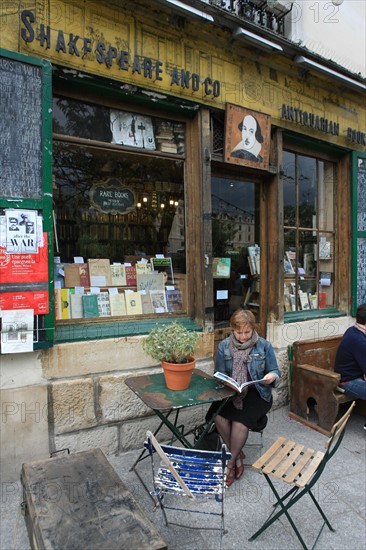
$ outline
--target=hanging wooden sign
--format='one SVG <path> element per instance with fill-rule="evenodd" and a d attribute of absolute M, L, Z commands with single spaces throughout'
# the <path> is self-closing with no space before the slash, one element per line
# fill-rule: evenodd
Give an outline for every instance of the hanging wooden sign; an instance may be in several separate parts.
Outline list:
<path fill-rule="evenodd" d="M 123 186 L 122 182 L 115 178 L 109 178 L 104 184 L 97 184 L 92 187 L 90 191 L 91 204 L 101 212 L 115 214 L 126 214 L 135 208 L 135 202 L 136 204 L 135 196 L 133 191 Z"/>

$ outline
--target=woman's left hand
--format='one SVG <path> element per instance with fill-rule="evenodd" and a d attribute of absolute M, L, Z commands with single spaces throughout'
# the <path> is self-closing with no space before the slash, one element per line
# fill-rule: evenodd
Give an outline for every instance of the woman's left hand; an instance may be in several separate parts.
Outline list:
<path fill-rule="evenodd" d="M 263 382 L 261 382 L 269 385 L 276 381 L 276 376 L 272 373 L 268 373 L 263 377 Z"/>

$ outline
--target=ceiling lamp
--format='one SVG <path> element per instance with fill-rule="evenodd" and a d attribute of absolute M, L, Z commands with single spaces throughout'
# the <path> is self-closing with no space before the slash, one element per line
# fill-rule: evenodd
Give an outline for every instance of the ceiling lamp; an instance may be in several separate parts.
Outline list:
<path fill-rule="evenodd" d="M 308 69 L 317 71 L 334 79 L 337 80 L 345 85 L 355 89 L 359 91 L 362 90 L 366 91 L 366 84 L 357 81 L 342 74 L 303 56 L 295 56 L 294 62 Z"/>
<path fill-rule="evenodd" d="M 270 53 L 275 52 L 282 52 L 283 48 L 277 44 L 271 41 L 249 31 L 241 27 L 238 27 L 233 31 L 232 38 L 242 40 L 250 44 L 255 46 L 260 49 Z"/>

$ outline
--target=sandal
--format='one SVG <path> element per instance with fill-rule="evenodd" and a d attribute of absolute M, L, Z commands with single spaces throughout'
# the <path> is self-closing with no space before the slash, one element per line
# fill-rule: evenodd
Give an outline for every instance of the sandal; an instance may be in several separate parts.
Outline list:
<path fill-rule="evenodd" d="M 229 487 L 230 487 L 235 480 L 236 478 L 236 469 L 235 465 L 233 466 L 229 466 L 227 467 L 226 478 L 226 486 Z"/>
<path fill-rule="evenodd" d="M 236 472 L 235 478 L 238 479 L 243 475 L 244 471 L 244 466 L 243 461 L 245 457 L 245 455 L 243 451 L 240 451 L 240 452 L 236 460 L 236 464 L 235 468 Z M 237 464 L 238 461 L 240 461 L 239 466 Z"/>

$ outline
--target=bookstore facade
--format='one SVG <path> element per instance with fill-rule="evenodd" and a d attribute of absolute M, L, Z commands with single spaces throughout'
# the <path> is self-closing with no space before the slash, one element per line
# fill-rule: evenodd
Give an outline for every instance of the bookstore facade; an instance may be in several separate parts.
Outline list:
<path fill-rule="evenodd" d="M 242 46 L 234 49 L 221 30 L 213 40 L 210 23 L 200 24 L 186 20 L 183 27 L 161 7 L 145 13 L 143 4 L 90 4 L 81 8 L 61 2 L 37 2 L 37 9 L 9 15 L 1 43 L 2 86 L 9 99 L 2 113 L 4 120 L 14 101 L 22 105 L 3 151 L 8 183 L 1 195 L 1 266 L 2 354 L 8 417 L 4 438 L 19 424 L 27 431 L 18 403 L 34 403 L 41 420 L 37 437 L 41 449 L 80 448 L 84 437 L 113 453 L 134 446 L 136 419 L 148 413 L 138 409 L 123 382 L 127 375 L 154 367 L 141 350 L 141 340 L 155 324 L 177 320 L 201 333 L 198 357 L 201 367 L 210 372 L 216 344 L 227 332 L 230 315 L 239 306 L 254 311 L 261 334 L 272 341 L 285 377 L 277 402 L 286 401 L 287 346 L 296 340 L 342 334 L 355 311 L 355 304 L 366 301 L 366 288 L 358 257 L 365 258 L 364 181 L 366 177 L 365 114 L 361 92 L 335 86 L 331 80 L 300 75 L 289 59 Z M 52 412 L 52 436 L 48 431 Z"/>

